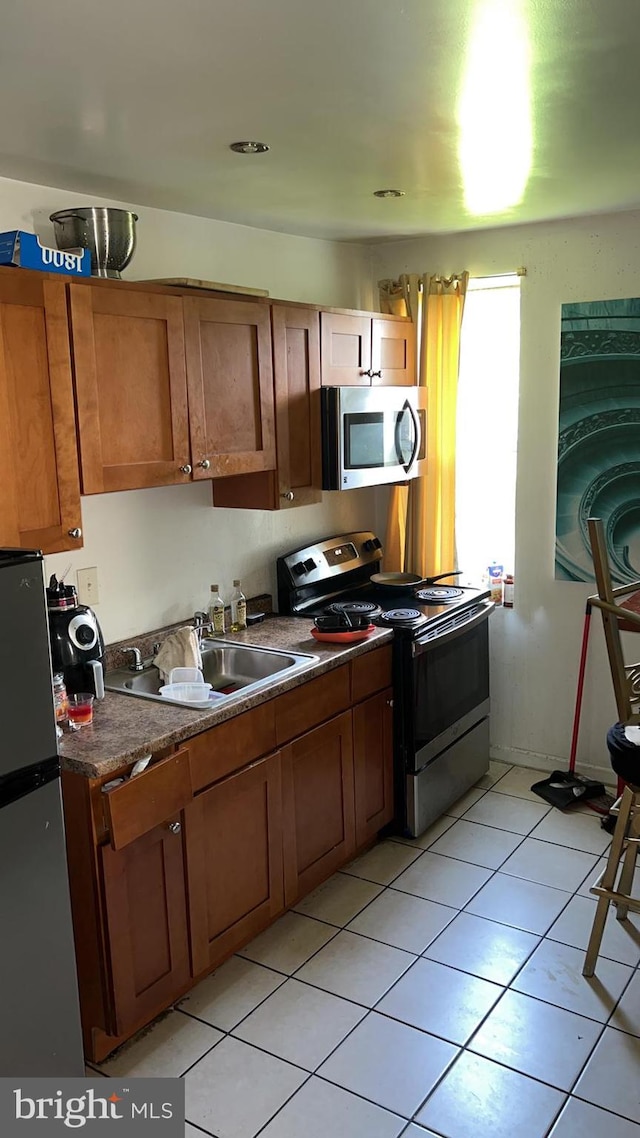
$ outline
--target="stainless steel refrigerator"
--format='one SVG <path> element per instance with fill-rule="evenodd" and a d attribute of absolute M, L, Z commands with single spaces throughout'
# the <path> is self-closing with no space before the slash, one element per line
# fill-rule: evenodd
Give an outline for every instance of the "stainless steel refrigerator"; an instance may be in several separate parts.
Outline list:
<path fill-rule="evenodd" d="M 0 838 L 0 1076 L 83 1076 L 84 1070 L 57 747 L 42 557 L 38 551 L 0 549 Z"/>

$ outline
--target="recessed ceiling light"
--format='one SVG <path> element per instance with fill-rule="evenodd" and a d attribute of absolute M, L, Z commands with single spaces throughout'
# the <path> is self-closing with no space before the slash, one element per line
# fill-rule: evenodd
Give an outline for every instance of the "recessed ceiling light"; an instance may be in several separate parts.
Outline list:
<path fill-rule="evenodd" d="M 236 153 L 247 154 L 258 154 L 267 152 L 271 148 L 266 144 L 255 141 L 239 141 L 230 144 L 230 149 Z"/>
<path fill-rule="evenodd" d="M 397 198 L 405 196 L 405 191 L 394 189 L 382 189 L 373 192 L 373 196 L 380 198 Z"/>

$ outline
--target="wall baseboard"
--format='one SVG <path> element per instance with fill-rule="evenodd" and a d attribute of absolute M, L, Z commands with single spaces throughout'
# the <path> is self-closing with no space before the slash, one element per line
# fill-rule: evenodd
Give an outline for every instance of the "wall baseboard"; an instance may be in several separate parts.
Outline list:
<path fill-rule="evenodd" d="M 545 772 L 555 770 L 568 770 L 568 762 L 566 757 L 552 756 L 535 752 L 495 745 L 490 747 L 490 757 L 494 760 Z M 609 765 L 598 766 L 580 762 L 578 766 L 578 773 L 603 782 L 608 788 L 615 789 L 615 777 Z"/>

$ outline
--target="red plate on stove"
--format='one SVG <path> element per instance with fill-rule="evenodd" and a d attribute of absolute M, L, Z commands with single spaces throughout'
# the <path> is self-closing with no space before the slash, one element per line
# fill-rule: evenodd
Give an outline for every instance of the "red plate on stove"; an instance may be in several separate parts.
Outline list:
<path fill-rule="evenodd" d="M 317 641 L 330 643 L 345 644 L 354 643 L 367 638 L 375 629 L 375 625 L 371 624 L 366 628 L 340 632 L 321 632 L 316 627 L 311 628 L 311 634 Z"/>

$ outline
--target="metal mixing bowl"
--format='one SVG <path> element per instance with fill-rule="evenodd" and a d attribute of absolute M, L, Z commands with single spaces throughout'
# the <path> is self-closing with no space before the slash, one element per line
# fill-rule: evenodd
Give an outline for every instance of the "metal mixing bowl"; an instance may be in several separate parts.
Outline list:
<path fill-rule="evenodd" d="M 49 218 L 53 223 L 57 245 L 60 250 L 88 248 L 91 254 L 92 275 L 119 279 L 122 271 L 129 263 L 135 250 L 136 238 L 135 224 L 139 218 L 135 213 L 116 208 L 94 207 L 81 207 L 54 212 Z"/>

